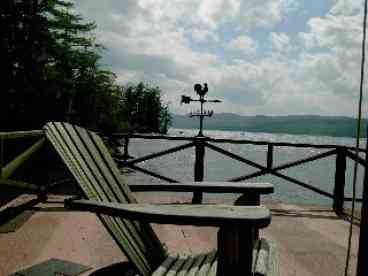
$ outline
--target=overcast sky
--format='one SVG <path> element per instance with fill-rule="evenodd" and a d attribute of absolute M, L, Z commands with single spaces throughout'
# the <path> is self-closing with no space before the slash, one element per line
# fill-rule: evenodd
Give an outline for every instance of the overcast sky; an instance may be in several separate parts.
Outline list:
<path fill-rule="evenodd" d="M 247 115 L 265 114 L 269 115 L 307 114 L 356 116 L 359 90 L 363 8 L 363 0 L 103 0 L 77 0 L 76 5 L 77 10 L 84 18 L 97 22 L 96 38 L 106 47 L 101 63 L 117 74 L 118 82 L 122 84 L 142 81 L 162 89 L 164 100 L 170 103 L 170 110 L 174 113 L 186 113 L 195 108 L 195 104 L 187 105 L 180 105 L 180 95 L 185 94 L 195 96 L 193 84 L 207 82 L 209 87 L 209 97 L 222 99 L 223 103 L 214 105 L 215 112 L 229 112 Z M 364 111 L 366 116 L 367 106 L 365 102 Z"/>

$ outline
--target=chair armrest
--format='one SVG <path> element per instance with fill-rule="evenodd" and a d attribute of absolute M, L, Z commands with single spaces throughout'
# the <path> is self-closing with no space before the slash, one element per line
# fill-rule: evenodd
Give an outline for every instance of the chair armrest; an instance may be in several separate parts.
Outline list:
<path fill-rule="evenodd" d="M 274 185 L 270 183 L 255 183 L 233 182 L 185 182 L 181 183 L 159 184 L 129 184 L 130 189 L 134 192 L 152 192 L 156 191 L 177 192 L 195 192 L 218 193 L 236 193 L 247 194 L 251 193 L 255 194 L 269 194 L 274 192 Z"/>
<path fill-rule="evenodd" d="M 271 218 L 270 211 L 266 208 L 262 206 L 241 206 L 219 205 L 194 205 L 172 204 L 128 204 L 100 202 L 88 200 L 69 200 L 65 200 L 66 207 L 76 210 L 86 211 L 129 219 L 143 221 L 149 223 L 184 225 L 211 226 L 244 226 L 252 228 L 263 228 L 269 225 Z"/>

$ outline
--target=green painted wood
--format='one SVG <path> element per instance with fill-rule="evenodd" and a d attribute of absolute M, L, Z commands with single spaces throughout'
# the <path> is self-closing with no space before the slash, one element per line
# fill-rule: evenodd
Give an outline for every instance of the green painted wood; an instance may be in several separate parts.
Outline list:
<path fill-rule="evenodd" d="M 29 131 L 22 131 L 4 132 L 0 132 L 0 138 L 5 139 L 3 140 L 9 139 L 24 138 L 31 137 L 44 136 L 44 130 L 33 130 Z"/>
<path fill-rule="evenodd" d="M 100 200 L 108 200 L 106 193 L 105 187 L 101 181 L 96 181 L 104 178 L 100 176 L 102 175 L 96 176 L 95 172 L 99 170 L 94 166 L 92 161 L 89 165 L 86 159 L 91 161 L 87 153 L 86 147 L 77 148 L 72 138 L 77 139 L 78 136 L 70 130 L 66 129 L 61 123 L 57 124 L 50 124 L 45 127 L 47 136 L 61 156 L 84 191 L 89 198 Z M 143 275 L 149 275 L 150 271 L 154 269 L 151 264 L 148 263 L 146 256 L 139 246 L 139 237 L 134 229 L 132 222 L 106 216 L 99 216 L 116 242 L 132 262 L 136 264 L 137 267 Z M 85 156 L 81 154 L 85 152 Z M 122 199 L 126 202 L 126 199 Z"/>
<path fill-rule="evenodd" d="M 251 275 L 252 271 L 253 257 L 253 229 L 250 227 L 240 225 L 236 226 L 230 225 L 225 225 L 219 229 L 217 238 L 218 248 L 218 257 L 217 276 L 234 275 Z"/>
<path fill-rule="evenodd" d="M 124 179 L 100 137 L 94 133 L 78 127 L 63 123 L 48 123 L 45 128 L 47 137 L 81 186 L 88 198 L 101 201 L 97 204 L 106 204 L 101 202 L 115 202 L 110 204 L 115 205 L 119 202 L 127 203 L 136 202 Z M 145 223 L 132 222 L 115 216 L 115 210 L 106 214 L 98 214 L 100 219 L 114 239 L 130 260 L 135 264 L 141 275 L 151 275 L 152 271 L 159 267 L 157 259 L 153 263 L 149 255 L 152 255 L 152 246 L 156 246 L 165 253 L 162 246 L 151 228 Z M 194 257 L 178 257 L 169 264 L 165 263 L 168 270 L 161 275 L 196 275 L 200 273 L 214 276 L 217 272 L 217 263 L 215 258 L 211 259 L 212 264 L 206 262 L 208 255 L 201 255 Z M 236 207 L 223 206 L 224 213 L 232 213 L 233 218 L 227 214 L 226 218 L 216 219 L 214 225 L 228 225 L 230 220 L 235 225 L 246 222 L 253 227 L 266 227 L 270 221 L 269 214 L 263 217 L 261 211 L 249 212 L 244 219 L 245 209 L 240 210 Z M 203 225 L 203 220 L 213 221 L 212 217 L 219 211 L 210 211 L 214 206 L 199 205 L 197 210 L 195 206 L 183 213 L 182 209 L 184 205 L 180 205 L 177 210 L 171 210 L 165 219 L 175 220 L 179 224 L 187 223 L 197 225 Z M 256 186 L 250 184 L 246 190 L 243 183 L 230 183 L 236 189 L 242 190 L 245 195 L 245 190 L 267 193 L 274 191 L 272 185 L 267 183 Z M 225 183 L 214 183 L 208 182 L 199 184 L 201 189 L 207 189 L 211 191 L 223 189 L 230 192 L 230 187 L 223 187 Z M 181 183 L 180 189 L 186 189 L 199 183 Z M 155 221 L 158 217 L 165 216 L 161 212 L 166 214 L 169 210 L 153 210 L 159 214 L 155 216 Z M 201 218 L 199 223 L 193 217 L 194 213 Z M 152 206 L 146 208 L 151 212 L 148 217 L 152 217 Z M 124 204 L 124 206 L 132 207 L 140 204 Z M 153 241 L 149 241 L 150 237 L 154 237 Z M 221 209 L 222 205 L 215 205 Z M 202 213 L 197 212 L 200 208 Z M 148 218 L 147 222 L 153 220 Z M 258 224 L 253 222 L 258 220 Z"/>
<path fill-rule="evenodd" d="M 132 191 L 137 192 L 161 191 L 174 192 L 188 192 L 197 191 L 209 193 L 231 193 L 254 194 L 270 194 L 274 192 L 274 185 L 270 183 L 262 183 L 224 182 L 181 182 L 183 183 L 157 184 L 130 184 L 129 187 Z"/>
<path fill-rule="evenodd" d="M 115 200 L 110 199 L 109 201 L 115 201 L 119 202 L 122 197 L 126 198 L 127 202 L 136 202 L 128 186 L 125 182 L 113 160 L 108 150 L 99 136 L 92 132 L 88 132 L 81 128 L 74 127 L 74 128 L 86 146 L 96 163 L 96 166 L 107 181 L 106 185 L 102 185 L 106 190 L 110 189 L 116 197 Z M 150 226 L 142 223 L 126 221 L 125 226 L 130 230 L 136 241 L 139 245 L 143 255 L 146 256 L 148 263 L 157 266 L 166 258 L 166 253 L 156 235 Z M 155 255 L 151 253 L 155 251 Z M 89 140 L 87 135 L 89 135 Z"/>
<path fill-rule="evenodd" d="M 216 276 L 217 274 L 217 260 L 215 260 L 215 261 L 212 265 L 209 271 L 207 276 Z"/>
<path fill-rule="evenodd" d="M 216 259 L 216 251 L 214 251 L 209 253 L 208 253 L 198 272 L 196 276 L 206 276 L 208 275 L 211 268 Z"/>
<path fill-rule="evenodd" d="M 209 276 L 212 269 L 214 265 L 216 270 L 216 251 L 213 251 L 206 254 L 202 254 L 194 256 L 169 256 L 165 261 L 153 274 L 155 276 L 163 276 L 161 275 L 169 276 L 186 276 L 190 275 L 201 276 Z M 215 274 L 212 275 L 215 276 Z"/>
<path fill-rule="evenodd" d="M 29 183 L 21 181 L 8 179 L 1 179 L 0 177 L 0 185 L 5 185 L 19 189 L 23 189 L 24 191 L 33 193 L 37 193 L 40 191 L 40 187 L 34 184 Z"/>
<path fill-rule="evenodd" d="M 92 171 L 97 169 L 94 168 L 90 169 L 83 158 L 78 149 L 69 135 L 63 125 L 54 124 L 54 132 L 57 136 L 58 132 L 60 140 L 64 139 L 64 147 L 72 157 L 71 158 L 76 166 L 73 168 L 77 174 L 84 176 L 83 181 L 79 183 L 89 198 L 97 198 L 100 200 L 107 200 L 107 198 L 101 189 L 101 183 L 98 185 L 91 185 L 91 183 L 96 183 L 96 179 L 95 179 Z M 109 230 L 110 233 L 121 247 L 125 253 L 129 256 L 140 269 L 140 271 L 144 271 L 145 274 L 149 273 L 149 266 L 144 257 L 138 250 L 135 242 L 130 242 L 135 240 L 130 237 L 129 231 L 123 227 L 117 218 L 110 218 L 107 216 L 101 216 L 101 218 Z"/>
<path fill-rule="evenodd" d="M 164 204 L 126 204 L 106 202 L 102 202 L 87 200 L 69 200 L 65 203 L 71 208 L 77 210 L 88 211 L 115 216 L 120 216 L 135 220 L 145 221 L 151 223 L 159 223 L 181 225 L 214 226 L 218 226 L 245 225 L 249 228 L 263 228 L 269 225 L 271 218 L 269 210 L 263 206 L 242 206 L 216 205 L 200 205 Z"/>
<path fill-rule="evenodd" d="M 45 128 L 47 137 L 52 143 L 63 159 L 84 191 L 87 197 L 102 201 L 125 202 L 136 202 L 120 174 L 108 151 L 104 145 L 100 137 L 95 134 L 84 129 L 63 123 L 48 123 Z M 149 226 L 135 222 L 118 218 L 101 215 L 99 216 L 119 246 L 133 263 L 135 263 L 137 267 L 143 275 L 147 275 L 157 267 L 166 257 L 165 251 L 152 230 Z"/>
<path fill-rule="evenodd" d="M 186 259 L 186 260 L 183 266 L 182 266 L 180 271 L 178 271 L 177 276 L 186 276 L 188 272 L 193 265 L 196 260 L 196 256 L 188 256 Z"/>
<path fill-rule="evenodd" d="M 2 172 L 1 178 L 5 179 L 9 178 L 15 171 L 17 169 L 26 161 L 44 144 L 46 138 L 42 138 L 39 140 L 19 155 L 6 165 L 2 167 L 1 174 Z"/>
<path fill-rule="evenodd" d="M 178 256 L 168 256 L 164 262 L 152 273 L 152 276 L 162 276 L 166 275 L 166 272 L 170 270 L 170 269 L 175 263 L 178 258 Z"/>
<path fill-rule="evenodd" d="M 188 271 L 187 272 L 186 276 L 196 276 L 202 264 L 206 257 L 206 254 L 201 254 L 196 256 L 195 257 L 195 258 L 192 265 Z"/>
<path fill-rule="evenodd" d="M 280 276 L 279 267 L 280 266 L 277 252 L 277 248 L 275 244 L 275 242 L 267 240 L 262 239 L 262 242 L 267 243 L 269 247 L 268 265 L 267 274 L 264 275 L 271 276 Z"/>
<path fill-rule="evenodd" d="M 175 262 L 166 273 L 165 276 L 177 276 L 178 272 L 181 271 L 182 268 L 188 259 L 188 256 L 179 256 L 176 260 Z"/>
<path fill-rule="evenodd" d="M 253 266 L 252 264 L 253 269 L 251 269 L 261 275 L 267 275 L 269 263 L 269 259 L 270 247 L 268 243 L 263 239 L 259 240 L 256 240 L 254 245 L 253 256 Z"/>

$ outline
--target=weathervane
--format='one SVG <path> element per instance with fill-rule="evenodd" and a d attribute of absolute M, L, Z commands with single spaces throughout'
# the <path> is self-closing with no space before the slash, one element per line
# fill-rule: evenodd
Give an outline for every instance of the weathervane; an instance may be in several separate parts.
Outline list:
<path fill-rule="evenodd" d="M 213 110 L 204 110 L 203 108 L 203 104 L 207 102 L 219 103 L 221 101 L 217 99 L 213 100 L 208 100 L 204 98 L 204 97 L 208 91 L 208 88 L 207 83 L 204 83 L 203 89 L 201 84 L 195 84 L 194 87 L 195 92 L 199 95 L 199 99 L 193 99 L 189 96 L 183 95 L 182 94 L 181 103 L 188 104 L 193 101 L 200 102 L 201 106 L 200 110 L 193 112 L 190 113 L 190 117 L 199 117 L 200 121 L 200 127 L 199 132 L 197 136 L 203 136 L 203 118 L 206 117 L 211 117 L 213 114 Z"/>

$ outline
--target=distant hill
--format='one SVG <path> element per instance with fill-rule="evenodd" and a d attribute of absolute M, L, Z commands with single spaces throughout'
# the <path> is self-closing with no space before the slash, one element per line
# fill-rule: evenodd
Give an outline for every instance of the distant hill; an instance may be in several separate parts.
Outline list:
<path fill-rule="evenodd" d="M 204 129 L 236 131 L 261 132 L 272 133 L 302 134 L 320 136 L 349 137 L 356 137 L 356 119 L 340 116 L 299 115 L 277 116 L 265 116 L 261 115 L 253 116 L 245 116 L 229 113 L 218 113 L 209 118 L 204 119 Z M 191 118 L 187 115 L 177 115 L 173 114 L 173 128 L 199 128 L 199 120 L 196 118 Z M 366 132 L 365 128 L 367 124 L 367 118 L 362 121 L 364 127 L 361 136 L 366 136 Z"/>

